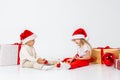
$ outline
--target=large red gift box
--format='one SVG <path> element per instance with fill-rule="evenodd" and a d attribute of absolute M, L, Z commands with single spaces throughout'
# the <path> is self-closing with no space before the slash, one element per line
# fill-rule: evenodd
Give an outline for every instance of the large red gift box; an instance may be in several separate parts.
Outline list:
<path fill-rule="evenodd" d="M 99 64 L 103 64 L 103 60 L 102 59 L 103 55 L 107 53 L 111 53 L 114 54 L 115 58 L 118 59 L 119 57 L 120 50 L 117 48 L 112 48 L 108 47 L 102 48 L 104 47 L 100 47 L 96 48 L 93 48 L 92 51 L 91 59 L 91 63 Z"/>
<path fill-rule="evenodd" d="M 20 51 L 21 45 L 17 43 L 13 44 L 1 44 L 0 47 L 0 65 L 4 66 L 7 65 L 17 65 L 15 64 L 19 65 L 20 63 Z"/>

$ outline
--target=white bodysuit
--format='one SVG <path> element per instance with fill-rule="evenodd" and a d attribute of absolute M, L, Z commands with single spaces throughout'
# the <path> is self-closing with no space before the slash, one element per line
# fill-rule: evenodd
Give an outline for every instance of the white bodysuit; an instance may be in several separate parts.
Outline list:
<path fill-rule="evenodd" d="M 20 52 L 20 59 L 22 67 L 34 68 L 41 69 L 42 69 L 43 65 L 44 64 L 38 64 L 37 61 L 38 57 L 35 51 L 34 47 L 31 47 L 26 45 L 22 45 Z"/>
<path fill-rule="evenodd" d="M 79 56 L 83 56 L 86 55 L 86 51 L 90 51 L 90 55 L 91 53 L 91 49 L 89 45 L 88 44 L 84 44 L 82 47 L 78 47 L 77 52 L 78 55 L 79 53 Z"/>
<path fill-rule="evenodd" d="M 41 64 L 37 63 L 37 59 L 39 58 L 35 51 L 34 47 L 31 47 L 26 45 L 22 45 L 20 52 L 20 59 L 22 67 L 30 68 L 43 69 L 49 68 L 50 67 L 44 64 Z M 48 61 L 48 64 L 53 64 L 53 61 Z"/>

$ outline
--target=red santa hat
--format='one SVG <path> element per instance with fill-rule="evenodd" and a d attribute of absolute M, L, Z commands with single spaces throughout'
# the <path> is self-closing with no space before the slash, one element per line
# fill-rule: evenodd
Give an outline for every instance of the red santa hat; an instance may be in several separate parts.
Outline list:
<path fill-rule="evenodd" d="M 29 30 L 24 30 L 24 32 L 20 34 L 20 38 L 23 45 L 24 44 L 29 41 L 32 40 L 33 40 L 38 36 Z"/>
<path fill-rule="evenodd" d="M 86 31 L 82 28 L 78 28 L 80 29 L 75 30 L 72 35 L 72 39 L 81 39 L 79 38 L 87 39 L 87 35 Z"/>

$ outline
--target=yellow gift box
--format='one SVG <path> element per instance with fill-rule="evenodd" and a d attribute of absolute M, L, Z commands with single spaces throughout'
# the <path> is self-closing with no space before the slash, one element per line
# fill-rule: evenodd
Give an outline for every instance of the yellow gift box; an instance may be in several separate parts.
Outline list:
<path fill-rule="evenodd" d="M 120 58 L 120 53 L 119 54 L 119 60 Z M 120 51 L 120 47 L 119 50 Z"/>
<path fill-rule="evenodd" d="M 114 54 L 115 58 L 118 59 L 120 54 L 120 49 L 116 48 L 111 48 L 107 47 L 103 48 L 99 47 L 100 48 L 93 48 L 92 50 L 91 59 L 91 63 L 99 64 L 103 64 L 102 58 L 105 53 L 110 53 Z"/>

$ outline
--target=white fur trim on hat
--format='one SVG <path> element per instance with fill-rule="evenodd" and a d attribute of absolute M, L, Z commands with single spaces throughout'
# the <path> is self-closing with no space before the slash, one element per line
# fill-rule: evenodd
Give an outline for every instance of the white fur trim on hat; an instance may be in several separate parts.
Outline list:
<path fill-rule="evenodd" d="M 36 34 L 32 34 L 32 35 L 28 37 L 23 40 L 22 41 L 23 45 L 24 44 L 29 41 L 32 40 L 33 40 L 38 36 Z"/>
<path fill-rule="evenodd" d="M 73 34 L 72 39 L 78 39 L 82 38 L 85 39 L 84 35 L 78 34 L 79 35 L 74 35 Z"/>

